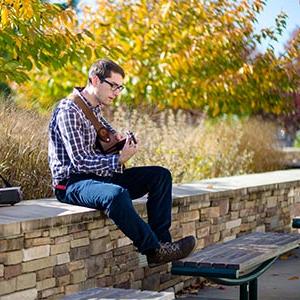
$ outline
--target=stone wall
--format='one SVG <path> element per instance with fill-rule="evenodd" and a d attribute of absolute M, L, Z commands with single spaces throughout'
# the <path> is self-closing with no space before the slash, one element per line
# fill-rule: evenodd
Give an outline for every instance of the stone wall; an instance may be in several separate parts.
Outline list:
<path fill-rule="evenodd" d="M 170 264 L 150 269 L 143 262 L 140 255 L 136 252 L 130 240 L 122 234 L 110 220 L 101 212 L 85 208 L 62 204 L 54 199 L 24 201 L 13 207 L 0 207 L 0 300 L 39 299 L 58 299 L 86 288 L 110 286 L 162 291 L 170 288 L 176 292 L 192 283 L 195 279 L 170 275 Z M 300 170 L 285 171 L 208 180 L 192 184 L 174 186 L 173 219 L 171 231 L 174 239 L 178 239 L 186 235 L 193 234 L 198 238 L 198 250 L 211 244 L 232 239 L 241 234 L 252 231 L 291 231 L 291 219 L 300 205 Z M 142 198 L 135 203 L 135 208 L 146 220 L 146 209 L 145 202 Z"/>

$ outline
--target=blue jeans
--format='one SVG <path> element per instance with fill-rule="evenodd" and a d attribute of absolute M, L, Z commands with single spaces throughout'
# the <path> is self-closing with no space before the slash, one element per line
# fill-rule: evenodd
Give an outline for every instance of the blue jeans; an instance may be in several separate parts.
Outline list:
<path fill-rule="evenodd" d="M 68 180 L 66 191 L 56 190 L 55 193 L 60 202 L 103 210 L 113 221 L 124 234 L 132 240 L 134 245 L 140 252 L 144 254 L 154 249 L 159 247 L 159 242 L 167 242 L 171 241 L 171 236 L 169 230 L 171 223 L 172 193 L 172 178 L 169 170 L 162 167 L 154 166 L 127 168 L 123 173 L 116 173 L 111 177 L 101 177 L 91 174 L 74 175 Z M 148 223 L 145 222 L 137 213 L 131 201 L 141 197 L 148 193 L 148 199 L 146 204 L 148 217 Z"/>

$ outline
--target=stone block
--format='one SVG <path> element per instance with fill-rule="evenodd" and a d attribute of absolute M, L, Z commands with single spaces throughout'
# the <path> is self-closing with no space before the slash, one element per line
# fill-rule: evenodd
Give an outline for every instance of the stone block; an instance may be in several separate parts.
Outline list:
<path fill-rule="evenodd" d="M 62 276 L 57 278 L 57 285 L 60 286 L 65 286 L 69 284 L 70 284 L 71 280 L 71 276 L 70 274 L 68 275 Z"/>
<path fill-rule="evenodd" d="M 63 254 L 58 254 L 57 257 L 57 265 L 65 264 L 66 263 L 70 262 L 70 257 L 69 253 L 61 253 Z"/>
<path fill-rule="evenodd" d="M 266 225 L 259 225 L 261 226 L 257 226 L 255 229 L 255 232 L 265 232 L 266 231 L 265 226 Z"/>
<path fill-rule="evenodd" d="M 81 269 L 79 270 L 74 271 L 70 274 L 71 276 L 71 284 L 76 284 L 82 282 L 84 282 L 87 278 L 87 270 L 83 269 Z"/>
<path fill-rule="evenodd" d="M 36 230 L 31 232 L 26 232 L 25 235 L 25 239 L 31 239 L 39 237 L 42 237 L 42 232 L 44 231 L 40 230 Z"/>
<path fill-rule="evenodd" d="M 197 240 L 197 244 L 196 249 L 201 249 L 205 247 L 205 239 L 203 238 L 201 238 Z"/>
<path fill-rule="evenodd" d="M 76 239 L 71 241 L 71 248 L 82 247 L 82 246 L 86 246 L 90 244 L 90 242 L 89 238 L 85 237 L 86 238 Z"/>
<path fill-rule="evenodd" d="M 49 230 L 43 230 L 42 235 L 42 237 L 49 237 L 50 235 L 50 234 Z"/>
<path fill-rule="evenodd" d="M 104 238 L 92 240 L 90 246 L 90 254 L 93 255 L 99 254 L 107 251 L 108 249 L 107 247 L 110 242 L 110 237 L 104 237 Z"/>
<path fill-rule="evenodd" d="M 14 265 L 6 266 L 4 270 L 4 278 L 7 279 L 18 276 L 19 275 L 22 273 L 22 265 L 20 264 L 16 265 Z"/>
<path fill-rule="evenodd" d="M 23 252 L 22 250 L 18 250 L 16 251 L 12 251 L 0 253 L 0 263 L 6 265 L 15 265 L 21 263 L 23 259 Z"/>
<path fill-rule="evenodd" d="M 267 208 L 270 208 L 277 207 L 278 201 L 277 197 L 270 197 L 268 198 L 267 199 Z"/>
<path fill-rule="evenodd" d="M 53 243 L 54 241 L 54 239 L 52 239 L 49 237 L 38 237 L 40 238 L 26 239 L 25 242 L 25 248 L 29 248 L 44 245 L 49 245 Z"/>
<path fill-rule="evenodd" d="M 182 223 L 182 232 L 183 236 L 191 235 L 195 235 L 196 231 L 195 222 L 191 222 L 187 223 Z"/>
<path fill-rule="evenodd" d="M 65 294 L 68 295 L 73 294 L 79 291 L 80 291 L 80 286 L 81 288 L 80 284 L 71 284 L 73 285 L 69 285 L 65 286 Z"/>
<path fill-rule="evenodd" d="M 142 280 L 144 276 L 144 268 L 135 268 L 137 269 L 133 270 L 132 276 L 134 281 L 138 280 Z"/>
<path fill-rule="evenodd" d="M 190 206 L 190 210 L 194 210 L 208 207 L 210 206 L 210 200 L 208 199 L 204 200 L 200 200 L 196 202 L 191 203 Z"/>
<path fill-rule="evenodd" d="M 21 224 L 18 222 L 16 223 L 0 224 L 0 236 L 2 236 L 6 237 L 19 235 L 21 232 Z"/>
<path fill-rule="evenodd" d="M 226 215 L 229 211 L 229 207 L 230 207 L 229 203 L 229 199 L 219 199 L 221 200 L 216 201 L 218 200 L 213 201 L 212 204 L 213 208 L 214 206 L 218 206 L 220 209 L 220 214 L 221 216 Z"/>
<path fill-rule="evenodd" d="M 216 218 L 220 217 L 220 207 L 207 207 L 209 208 L 205 208 L 201 209 L 201 220 L 203 215 L 204 218 Z"/>
<path fill-rule="evenodd" d="M 117 247 L 122 247 L 132 244 L 132 241 L 127 237 L 123 237 L 125 238 L 121 238 L 117 240 Z"/>
<path fill-rule="evenodd" d="M 242 207 L 242 202 L 240 201 L 236 202 L 238 201 L 234 201 L 230 203 L 230 211 L 239 211 Z"/>
<path fill-rule="evenodd" d="M 67 275 L 70 273 L 68 266 L 65 263 L 64 265 L 60 265 L 54 266 L 53 273 L 54 277 L 59 277 Z"/>
<path fill-rule="evenodd" d="M 50 237 L 56 237 L 60 236 L 67 235 L 68 231 L 68 229 L 65 225 L 64 227 L 57 227 L 51 228 L 49 233 L 50 235 Z"/>
<path fill-rule="evenodd" d="M 231 241 L 232 240 L 236 239 L 236 235 L 230 235 L 232 236 L 228 236 L 224 237 L 223 242 Z"/>
<path fill-rule="evenodd" d="M 115 231 L 110 231 L 109 233 L 111 240 L 120 239 L 118 238 L 123 238 L 126 236 L 119 230 L 113 230 Z"/>
<path fill-rule="evenodd" d="M 2 264 L 0 264 L 0 277 L 3 277 L 4 275 L 4 265 Z"/>
<path fill-rule="evenodd" d="M 55 287 L 56 283 L 56 279 L 54 278 L 50 278 L 46 279 L 42 281 L 38 281 L 37 284 L 37 290 L 39 291 L 49 289 Z"/>
<path fill-rule="evenodd" d="M 68 243 L 69 242 L 73 239 L 72 236 L 73 235 L 63 235 L 65 236 L 60 236 L 55 238 L 54 243 L 55 245 Z"/>
<path fill-rule="evenodd" d="M 103 227 L 105 228 L 98 228 L 90 231 L 90 238 L 93 239 L 98 239 L 102 237 L 108 236 L 110 232 L 109 231 L 108 227 Z M 116 231 L 120 233 L 120 231 L 118 230 Z"/>
<path fill-rule="evenodd" d="M 51 247 L 50 251 L 51 255 L 56 255 L 61 253 L 65 253 L 70 251 L 70 243 L 68 242 L 66 243 L 64 243 L 55 245 L 51 245 Z"/>
<path fill-rule="evenodd" d="M 17 290 L 29 289 L 30 288 L 35 287 L 36 283 L 36 274 L 34 273 L 29 273 L 21 275 L 17 277 L 16 278 L 16 284 Z"/>
<path fill-rule="evenodd" d="M 99 220 L 96 220 L 90 223 L 88 223 L 87 228 L 89 230 L 96 229 L 104 227 L 104 224 L 105 220 L 103 219 Z"/>
<path fill-rule="evenodd" d="M 49 267 L 44 269 L 43 269 L 36 272 L 37 276 L 37 281 L 42 281 L 49 278 L 53 277 L 53 267 Z"/>
<path fill-rule="evenodd" d="M 0 281 L 0 296 L 5 294 L 9 294 L 15 292 L 16 290 L 16 278 L 10 278 L 12 279 L 4 280 Z M 1 298 L 2 300 L 2 297 Z"/>
<path fill-rule="evenodd" d="M 187 222 L 194 221 L 198 221 L 200 217 L 199 214 L 199 210 L 192 210 L 194 211 L 185 212 L 183 213 L 183 217 L 181 218 L 181 222 Z"/>
<path fill-rule="evenodd" d="M 84 260 L 79 260 L 75 261 L 71 261 L 68 265 L 67 263 L 69 271 L 72 272 L 75 270 L 81 269 L 85 267 L 85 265 Z"/>
<path fill-rule="evenodd" d="M 96 256 L 92 256 L 86 260 L 85 264 L 86 264 L 87 273 L 87 277 L 90 278 L 103 273 L 104 267 L 104 260 L 102 256 L 100 255 Z"/>
<path fill-rule="evenodd" d="M 142 280 L 142 289 L 145 290 L 151 290 L 156 291 L 160 290 L 160 277 L 156 275 L 158 274 L 155 274 L 148 276 Z"/>
<path fill-rule="evenodd" d="M 45 290 L 42 291 L 42 297 L 45 298 L 49 298 L 51 296 L 59 294 L 63 292 L 63 287 L 56 287 L 58 288 L 53 288 Z M 55 298 L 57 298 L 56 296 Z"/>
<path fill-rule="evenodd" d="M 142 288 L 142 281 L 140 280 L 132 282 L 131 283 L 130 288 L 132 289 L 141 290 Z"/>
<path fill-rule="evenodd" d="M 29 289 L 22 291 L 17 292 L 9 294 L 10 295 L 1 296 L 1 300 L 21 300 L 19 299 L 26 300 L 36 300 L 38 295 L 37 294 L 37 289 L 33 288 L 35 289 Z"/>
<path fill-rule="evenodd" d="M 196 234 L 197 238 L 201 238 L 206 236 L 209 235 L 210 227 L 208 226 L 206 227 L 205 227 L 197 229 L 197 230 Z"/>
<path fill-rule="evenodd" d="M 122 273 L 116 274 L 114 278 L 114 281 L 117 283 L 121 283 L 129 281 L 130 277 L 130 273 L 128 272 L 124 272 Z"/>
<path fill-rule="evenodd" d="M 50 257 L 39 259 L 22 263 L 22 268 L 24 273 L 30 272 L 47 268 L 55 265 L 56 263 L 56 257 L 54 256 L 50 256 Z"/>
<path fill-rule="evenodd" d="M 138 256 L 136 254 L 136 253 L 131 252 L 134 251 L 133 245 L 126 245 L 128 246 L 124 246 L 114 249 L 113 252 L 113 256 L 119 256 L 122 255 L 130 253 L 134 255 L 132 257 Z M 105 257 L 112 257 L 112 255 L 108 254 L 111 252 L 107 252 L 109 253 L 105 253 Z M 101 255 L 102 257 L 104 256 L 102 255 Z"/>
<path fill-rule="evenodd" d="M 83 231 L 87 230 L 87 224 L 85 223 L 80 223 L 76 224 L 73 224 L 67 227 L 68 229 L 68 234 L 70 234 Z"/>
<path fill-rule="evenodd" d="M 73 239 L 75 240 L 87 237 L 89 236 L 89 232 L 87 229 L 86 231 L 76 232 L 71 235 L 73 235 Z"/>
<path fill-rule="evenodd" d="M 5 252 L 10 251 L 19 250 L 24 248 L 24 237 L 20 237 L 18 238 L 4 239 L 0 240 L 0 252 Z"/>
<path fill-rule="evenodd" d="M 93 253 L 92 252 L 92 248 L 89 246 L 82 246 L 84 247 L 71 248 L 70 253 L 70 257 L 71 261 L 75 260 L 79 260 L 81 259 L 88 258 L 91 254 L 95 254 Z"/>
<path fill-rule="evenodd" d="M 247 209 L 251 208 L 255 208 L 256 204 L 256 201 L 247 201 L 245 205 L 246 210 Z"/>
<path fill-rule="evenodd" d="M 23 261 L 28 261 L 37 259 L 45 257 L 48 257 L 50 254 L 50 245 L 42 245 L 44 246 L 39 246 L 27 249 L 23 249 Z"/>

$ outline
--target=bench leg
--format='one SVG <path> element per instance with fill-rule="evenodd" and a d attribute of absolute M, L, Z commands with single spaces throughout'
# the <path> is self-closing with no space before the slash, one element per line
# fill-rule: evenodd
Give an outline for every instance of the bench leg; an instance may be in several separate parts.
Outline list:
<path fill-rule="evenodd" d="M 240 287 L 240 300 L 249 300 L 248 284 L 248 281 L 247 283 L 241 284 Z"/>
<path fill-rule="evenodd" d="M 258 298 L 258 294 L 257 289 L 258 291 L 257 287 L 258 287 L 257 281 L 258 282 L 256 277 L 254 280 L 253 278 L 253 280 L 249 282 L 249 300 L 257 300 Z"/>

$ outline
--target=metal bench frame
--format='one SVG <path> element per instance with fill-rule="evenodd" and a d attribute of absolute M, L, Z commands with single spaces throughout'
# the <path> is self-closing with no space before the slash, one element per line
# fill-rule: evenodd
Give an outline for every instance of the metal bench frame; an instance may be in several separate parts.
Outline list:
<path fill-rule="evenodd" d="M 199 276 L 207 278 L 211 280 L 216 283 L 229 286 L 240 286 L 240 300 L 258 300 L 257 285 L 258 277 L 268 270 L 278 257 L 273 258 L 268 260 L 260 265 L 254 270 L 248 274 L 243 275 L 239 277 L 238 270 L 233 269 L 211 268 L 188 267 L 186 266 L 183 267 L 179 266 L 172 266 L 171 271 L 172 274 L 176 275 Z"/>

